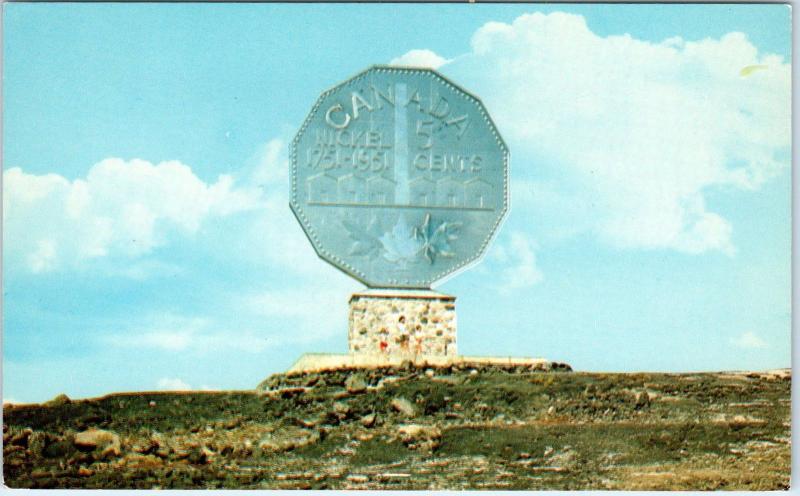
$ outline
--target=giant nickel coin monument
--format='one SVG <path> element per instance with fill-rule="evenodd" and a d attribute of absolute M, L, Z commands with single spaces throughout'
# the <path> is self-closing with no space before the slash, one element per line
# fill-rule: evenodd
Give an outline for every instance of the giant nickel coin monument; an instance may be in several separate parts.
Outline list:
<path fill-rule="evenodd" d="M 452 360 L 457 356 L 455 298 L 430 290 L 432 284 L 468 266 L 483 254 L 509 207 L 508 149 L 480 100 L 431 69 L 374 66 L 321 94 L 293 141 L 291 168 L 291 208 L 319 256 L 370 288 L 350 296 L 349 359 L 352 364 L 376 364 L 399 359 Z"/>

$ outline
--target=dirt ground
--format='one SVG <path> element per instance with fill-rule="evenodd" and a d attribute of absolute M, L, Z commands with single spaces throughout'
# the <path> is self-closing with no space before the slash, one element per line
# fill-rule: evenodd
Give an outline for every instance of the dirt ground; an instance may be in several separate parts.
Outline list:
<path fill-rule="evenodd" d="M 11 488 L 177 488 L 454 489 L 715 489 L 766 490 L 790 487 L 790 373 L 786 370 L 761 373 L 635 374 L 574 373 L 562 367 L 546 371 L 517 368 L 418 368 L 408 367 L 272 376 L 252 391 L 124 393 L 74 402 L 62 396 L 42 405 L 3 405 L 3 482 Z"/>

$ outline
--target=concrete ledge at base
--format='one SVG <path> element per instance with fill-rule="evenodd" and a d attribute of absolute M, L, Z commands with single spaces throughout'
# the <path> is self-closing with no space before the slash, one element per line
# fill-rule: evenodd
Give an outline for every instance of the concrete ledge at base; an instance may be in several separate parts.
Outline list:
<path fill-rule="evenodd" d="M 445 294 L 430 290 L 401 289 L 397 288 L 372 288 L 359 292 L 353 293 L 350 298 L 351 303 L 355 300 L 364 298 L 383 299 L 439 300 L 443 301 L 452 302 L 456 300 L 455 296 Z"/>
<path fill-rule="evenodd" d="M 402 355 L 370 354 L 361 353 L 347 354 L 305 353 L 287 370 L 286 374 L 315 372 L 347 368 L 374 368 L 390 366 L 399 366 L 408 361 L 418 365 L 444 366 L 453 365 L 476 365 L 533 366 L 551 363 L 545 358 L 480 356 L 450 356 Z"/>

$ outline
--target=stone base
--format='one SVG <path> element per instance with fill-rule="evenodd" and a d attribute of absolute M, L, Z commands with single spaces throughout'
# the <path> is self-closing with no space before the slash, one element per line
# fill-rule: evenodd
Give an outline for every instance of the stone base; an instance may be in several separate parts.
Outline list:
<path fill-rule="evenodd" d="M 488 365 L 529 367 L 535 369 L 545 369 L 551 366 L 551 361 L 541 358 L 515 357 L 446 356 L 398 355 L 356 353 L 346 354 L 305 353 L 287 370 L 287 374 L 318 372 L 328 370 L 360 368 L 398 367 L 408 360 L 416 365 L 429 365 L 435 367 L 440 367 L 453 365 L 478 367 Z"/>
<path fill-rule="evenodd" d="M 428 290 L 373 289 L 351 295 L 350 303 L 348 342 L 350 354 L 386 355 L 390 357 L 401 356 L 452 357 L 457 355 L 455 297 Z"/>

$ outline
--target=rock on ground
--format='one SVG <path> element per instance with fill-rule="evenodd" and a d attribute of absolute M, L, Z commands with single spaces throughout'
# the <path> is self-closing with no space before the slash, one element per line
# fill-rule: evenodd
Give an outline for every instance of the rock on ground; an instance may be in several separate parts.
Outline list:
<path fill-rule="evenodd" d="M 90 429 L 76 434 L 74 440 L 74 444 L 78 449 L 87 450 L 98 450 L 102 456 L 110 455 L 119 456 L 121 452 L 120 439 L 116 433 L 99 429 Z"/>
<path fill-rule="evenodd" d="M 414 417 L 417 413 L 414 405 L 408 400 L 402 397 L 398 397 L 393 399 L 391 403 L 392 408 L 397 411 L 408 417 Z"/>

